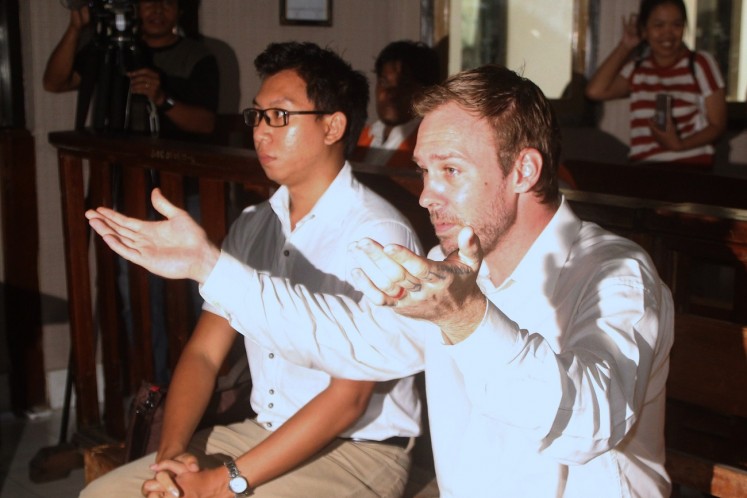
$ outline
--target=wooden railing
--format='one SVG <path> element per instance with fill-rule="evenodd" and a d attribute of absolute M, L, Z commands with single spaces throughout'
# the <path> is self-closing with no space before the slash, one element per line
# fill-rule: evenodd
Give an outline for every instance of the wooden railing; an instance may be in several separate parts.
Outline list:
<path fill-rule="evenodd" d="M 127 137 L 83 132 L 56 132 L 49 135 L 50 143 L 58 149 L 64 228 L 77 421 L 79 433 L 96 439 L 100 433 L 121 438 L 125 427 L 123 400 L 141 380 L 154 380 L 153 353 L 151 349 L 151 328 L 150 291 L 147 272 L 134 265 L 128 267 L 134 338 L 127 338 L 124 330 L 116 281 L 116 257 L 98 237 L 92 238 L 84 214 L 87 207 L 113 206 L 114 184 L 121 193 L 117 209 L 131 216 L 142 218 L 148 217 L 151 172 L 157 172 L 161 189 L 172 202 L 183 207 L 185 203 L 184 178 L 195 178 L 199 184 L 199 202 L 202 224 L 212 241 L 219 243 L 227 231 L 232 194 L 240 193 L 243 199 L 261 200 L 267 198 L 275 185 L 265 177 L 253 150 L 159 140 L 136 136 Z M 396 206 L 410 217 L 424 243 L 431 245 L 436 241 L 426 213 L 416 204 L 420 180 L 413 172 L 373 168 L 357 165 L 356 175 L 379 193 L 393 200 Z M 191 331 L 188 309 L 188 289 L 184 281 L 167 281 L 165 299 L 170 363 L 172 368 Z M 101 348 L 104 383 L 104 417 L 100 414 L 96 374 L 96 351 L 98 340 Z M 88 250 L 93 240 L 93 254 Z M 91 275 L 95 267 L 96 279 Z"/>
<path fill-rule="evenodd" d="M 576 184 L 577 189 L 586 192 L 599 193 L 672 203 L 689 203 L 741 209 L 747 209 L 747 196 L 743 194 L 747 180 L 747 168 L 732 167 L 722 172 L 679 164 L 608 164 L 577 160 L 571 160 L 564 163 L 564 168 Z"/>
<path fill-rule="evenodd" d="M 154 140 L 149 138 L 94 135 L 84 132 L 50 133 L 50 142 L 58 148 L 66 250 L 71 338 L 73 346 L 78 432 L 121 438 L 125 426 L 123 400 L 142 379 L 151 380 L 154 372 L 150 333 L 149 288 L 145 271 L 130 266 L 130 292 L 136 333 L 130 346 L 124 340 L 115 282 L 115 255 L 97 238 L 91 238 L 84 213 L 88 206 L 113 205 L 112 176 L 115 171 L 121 172 L 122 205 L 117 208 L 140 219 L 148 215 L 148 171 L 155 170 L 166 196 L 179 205 L 184 205 L 184 177 L 197 177 L 202 223 L 212 240 L 220 242 L 230 222 L 231 193 L 251 191 L 255 200 L 266 198 L 275 186 L 265 178 L 254 152 L 250 150 Z M 721 192 L 698 194 L 699 203 L 691 203 L 670 192 L 659 195 L 646 182 L 637 197 L 634 181 L 627 186 L 631 190 L 622 196 L 614 174 L 606 179 L 586 165 L 570 168 L 580 189 L 563 191 L 579 215 L 639 242 L 652 256 L 662 276 L 674 292 L 677 310 L 675 346 L 673 350 L 669 420 L 701 416 L 701 410 L 728 422 L 733 444 L 742 444 L 747 425 L 743 412 L 731 412 L 705 398 L 681 395 L 688 390 L 682 368 L 692 358 L 685 352 L 695 327 L 709 342 L 714 359 L 722 354 L 734 359 L 723 384 L 730 396 L 744 406 L 747 391 L 741 381 L 747 361 L 746 344 L 720 340 L 719 329 L 741 330 L 747 323 L 747 211 L 736 192 L 747 192 L 744 184 L 694 173 L 677 176 L 676 182 L 688 182 L 685 192 L 721 188 Z M 681 439 L 684 432 L 669 430 L 670 471 L 678 482 L 709 488 L 702 491 L 726 493 L 743 485 L 747 464 L 727 440 L 715 454 Z M 416 204 L 421 181 L 413 172 L 355 165 L 357 177 L 395 204 L 411 220 L 426 248 L 436 243 L 426 212 Z M 170 361 L 173 365 L 190 333 L 187 306 L 186 282 L 169 281 L 166 292 Z M 95 370 L 97 336 L 101 343 L 104 378 L 104 417 L 100 415 Z M 627 180 L 652 174 L 658 183 L 664 182 L 663 171 L 626 170 Z M 726 479 L 730 487 L 711 487 L 711 482 Z M 683 481 L 683 476 L 697 475 L 702 477 L 697 483 Z"/>

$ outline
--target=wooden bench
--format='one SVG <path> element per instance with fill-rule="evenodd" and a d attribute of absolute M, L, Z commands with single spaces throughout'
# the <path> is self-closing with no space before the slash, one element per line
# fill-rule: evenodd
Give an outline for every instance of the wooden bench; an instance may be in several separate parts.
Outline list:
<path fill-rule="evenodd" d="M 675 321 L 675 340 L 670 359 L 670 372 L 667 385 L 668 402 L 666 420 L 667 469 L 675 485 L 682 485 L 719 497 L 747 497 L 747 327 L 724 321 L 687 314 L 677 314 Z"/>
<path fill-rule="evenodd" d="M 747 497 L 747 211 L 717 206 L 669 202 L 604 194 L 569 191 L 567 197 L 579 216 L 639 242 L 651 255 L 662 277 L 672 290 L 676 307 L 675 334 L 668 381 L 666 422 L 667 468 L 674 484 L 674 496 L 679 496 L 682 486 L 710 495 L 728 497 Z"/>

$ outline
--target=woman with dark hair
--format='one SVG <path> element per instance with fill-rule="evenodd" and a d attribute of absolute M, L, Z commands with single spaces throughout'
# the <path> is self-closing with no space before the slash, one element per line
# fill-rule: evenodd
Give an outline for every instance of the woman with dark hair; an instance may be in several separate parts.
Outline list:
<path fill-rule="evenodd" d="M 687 23 L 687 12 L 683 0 L 642 0 L 638 13 L 623 21 L 624 33 L 621 41 L 601 65 L 587 86 L 586 95 L 593 100 L 608 100 L 630 96 L 631 126 L 629 158 L 634 161 L 676 162 L 712 166 L 714 151 L 713 144 L 725 131 L 727 114 L 723 79 L 715 59 L 707 52 L 690 50 L 682 40 Z"/>

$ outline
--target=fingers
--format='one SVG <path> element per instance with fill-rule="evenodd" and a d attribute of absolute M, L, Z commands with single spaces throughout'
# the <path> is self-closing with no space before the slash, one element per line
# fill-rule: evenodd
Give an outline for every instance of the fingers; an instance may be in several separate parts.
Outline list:
<path fill-rule="evenodd" d="M 364 272 L 360 269 L 355 269 L 352 273 L 352 275 L 355 287 L 369 300 L 374 304 L 379 306 L 392 305 L 397 301 L 392 298 L 383 292 L 374 285 Z"/>
<path fill-rule="evenodd" d="M 147 498 L 154 497 L 158 497 L 163 498 L 167 492 L 171 496 L 177 497 L 181 496 L 181 492 L 174 482 L 171 476 L 165 472 L 157 472 L 154 479 L 150 479 L 144 482 L 141 488 L 141 494 Z"/>
<path fill-rule="evenodd" d="M 180 214 L 185 214 L 185 212 L 168 201 L 159 188 L 154 188 L 151 194 L 151 201 L 155 209 L 161 214 L 168 219 L 170 219 Z"/>
<path fill-rule="evenodd" d="M 166 490 L 160 482 L 154 478 L 145 481 L 141 487 L 141 494 L 147 498 L 163 498 L 167 496 L 167 493 L 173 496 L 172 492 L 167 492 Z"/>
<path fill-rule="evenodd" d="M 132 92 L 139 94 L 146 95 L 149 99 L 153 99 L 160 91 L 160 75 L 156 72 L 147 68 L 141 68 L 127 73 L 130 79 L 130 87 Z"/>
<path fill-rule="evenodd" d="M 351 251 L 360 268 L 373 286 L 388 296 L 397 299 L 402 298 L 402 288 L 411 288 L 418 282 L 408 280 L 408 274 L 405 268 L 386 254 L 380 244 L 370 239 L 363 239 L 351 245 Z"/>
<path fill-rule="evenodd" d="M 142 266 L 141 253 L 129 245 L 125 244 L 117 235 L 102 235 L 102 238 L 109 248 L 125 259 L 141 266 Z M 91 223 L 92 228 L 98 232 L 97 226 L 94 225 L 95 221 Z"/>
<path fill-rule="evenodd" d="M 428 260 L 418 256 L 404 247 L 396 245 L 390 245 L 383 249 L 385 253 L 392 258 L 392 260 L 401 265 L 412 278 L 406 278 L 401 284 L 408 292 L 416 292 L 420 290 L 421 285 L 421 281 L 427 282 L 432 279 L 431 269 Z"/>
<path fill-rule="evenodd" d="M 200 470 L 199 462 L 196 456 L 192 454 L 188 453 L 183 453 L 175 458 L 175 460 L 180 462 L 184 464 L 189 471 L 196 472 Z"/>
<path fill-rule="evenodd" d="M 132 234 L 139 232 L 142 228 L 142 222 L 140 220 L 126 216 L 114 210 L 104 207 L 99 207 L 94 210 L 90 210 L 86 211 L 85 215 L 89 220 L 98 219 L 110 226 L 115 232 L 132 237 Z"/>
<path fill-rule="evenodd" d="M 139 251 L 136 249 L 135 234 L 130 230 L 118 225 L 112 221 L 106 218 L 98 216 L 89 217 L 87 213 L 89 220 L 89 224 L 94 231 L 99 234 L 108 246 L 113 250 L 122 256 L 131 261 L 139 255 Z"/>
<path fill-rule="evenodd" d="M 85 216 L 90 220 L 98 218 L 112 222 L 119 226 L 127 229 L 133 233 L 138 232 L 142 229 L 142 220 L 126 216 L 112 209 L 104 207 L 99 207 L 94 210 L 90 210 L 86 211 Z M 169 219 L 181 214 L 185 214 L 186 212 L 172 204 L 163 194 L 159 188 L 154 188 L 151 194 L 151 201 L 155 209 L 166 218 Z"/>
<path fill-rule="evenodd" d="M 478 271 L 482 261 L 483 255 L 479 239 L 471 227 L 465 227 L 458 233 L 458 255 L 460 260 L 465 264 L 471 267 L 474 272 Z"/>
<path fill-rule="evenodd" d="M 178 488 L 171 477 L 167 472 L 161 471 L 157 472 L 155 477 L 157 482 L 162 486 L 165 491 L 176 497 L 180 497 L 180 492 Z"/>

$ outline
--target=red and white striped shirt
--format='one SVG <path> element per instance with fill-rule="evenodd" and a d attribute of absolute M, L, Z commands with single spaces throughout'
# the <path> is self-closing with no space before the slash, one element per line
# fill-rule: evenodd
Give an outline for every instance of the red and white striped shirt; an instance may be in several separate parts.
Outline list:
<path fill-rule="evenodd" d="M 696 51 L 692 59 L 689 49 L 675 65 L 667 67 L 658 67 L 650 56 L 637 65 L 634 61 L 627 63 L 622 69 L 620 74 L 629 81 L 631 93 L 630 102 L 631 130 L 629 159 L 635 161 L 677 162 L 700 164 L 712 164 L 714 149 L 712 145 L 706 145 L 682 151 L 665 150 L 653 137 L 650 130 L 649 119 L 654 118 L 656 95 L 662 93 L 672 95 L 672 117 L 679 137 L 685 138 L 705 128 L 708 123 L 705 112 L 705 98 L 724 86 L 722 75 L 714 58 L 708 52 Z"/>

